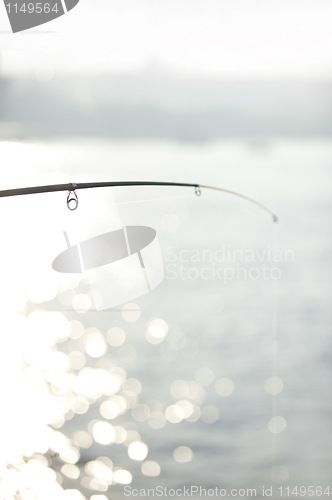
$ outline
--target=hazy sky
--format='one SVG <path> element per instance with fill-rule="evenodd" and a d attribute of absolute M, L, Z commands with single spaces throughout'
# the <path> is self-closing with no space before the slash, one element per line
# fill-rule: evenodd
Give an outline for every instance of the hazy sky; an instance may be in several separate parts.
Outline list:
<path fill-rule="evenodd" d="M 0 44 L 2 48 L 3 74 L 36 74 L 43 66 L 52 67 L 55 74 L 72 73 L 96 73 L 114 71 L 137 71 L 153 63 L 168 71 L 187 76 L 192 74 L 202 77 L 297 77 L 332 78 L 332 0 L 81 0 L 77 7 L 61 18 L 28 32 L 20 34 L 11 34 L 4 6 L 0 0 Z M 49 33 L 40 34 L 41 30 Z"/>

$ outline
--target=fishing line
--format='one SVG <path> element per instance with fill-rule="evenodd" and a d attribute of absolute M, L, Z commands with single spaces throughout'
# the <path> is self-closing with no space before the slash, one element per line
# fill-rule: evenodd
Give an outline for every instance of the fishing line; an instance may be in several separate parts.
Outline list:
<path fill-rule="evenodd" d="M 217 198 L 212 194 L 214 193 L 205 194 L 204 192 L 204 199 L 209 201 L 214 204 L 218 205 L 218 209 L 220 206 L 225 209 L 229 210 L 230 209 L 235 212 L 241 214 L 247 214 L 248 212 L 246 208 L 244 208 L 242 204 L 240 206 L 239 204 L 235 205 L 231 203 L 229 197 L 226 198 L 222 197 Z M 259 210 L 258 213 L 255 209 L 255 211 L 250 211 L 250 216 L 255 217 L 259 217 Z M 275 223 L 274 219 L 273 220 Z"/>
<path fill-rule="evenodd" d="M 268 213 L 272 216 L 274 222 L 277 223 L 278 221 L 278 217 L 268 208 L 264 205 L 249 197 L 233 191 L 224 189 L 222 188 L 212 186 L 200 185 L 201 188 L 212 189 L 210 190 L 215 190 L 229 194 L 242 198 L 256 205 Z"/>
<path fill-rule="evenodd" d="M 274 393 L 272 397 L 272 418 L 276 419 L 277 415 L 277 405 L 278 369 L 278 362 L 277 358 L 278 348 L 278 343 L 277 339 L 278 335 L 278 280 L 274 280 L 273 284 L 272 295 L 272 325 L 273 347 L 273 361 Z M 272 479 L 277 479 L 277 434 L 272 432 L 272 454 L 271 471 Z M 277 225 L 274 225 L 273 230 L 273 241 L 272 243 L 274 251 L 278 250 L 278 229 Z"/>

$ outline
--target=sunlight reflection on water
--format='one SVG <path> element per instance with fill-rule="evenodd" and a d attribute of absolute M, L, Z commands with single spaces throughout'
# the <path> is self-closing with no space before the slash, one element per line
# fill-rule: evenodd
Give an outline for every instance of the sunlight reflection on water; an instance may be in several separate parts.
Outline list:
<path fill-rule="evenodd" d="M 230 287 L 228 294 L 213 283 L 192 280 L 176 281 L 167 280 L 154 292 L 136 301 L 121 305 L 113 312 L 95 314 L 87 283 L 72 276 L 55 277 L 49 271 L 48 253 L 41 255 L 31 240 L 32 228 L 22 227 L 22 235 L 27 238 L 25 263 L 18 263 L 18 276 L 12 281 L 10 265 L 2 265 L 1 274 L 6 284 L 1 293 L 4 312 L 2 316 L 3 346 L 1 350 L 2 400 L 7 402 L 1 418 L 1 490 L 10 499 L 20 490 L 23 499 L 59 499 L 100 498 L 113 492 L 120 497 L 125 485 L 158 484 L 159 478 L 169 485 L 180 472 L 182 482 L 233 485 L 237 476 L 242 475 L 241 484 L 252 485 L 270 482 L 271 434 L 289 432 L 288 416 L 280 414 L 272 417 L 270 396 L 284 392 L 284 377 L 272 377 L 272 358 L 279 345 L 271 336 L 272 295 L 268 284 L 261 281 L 242 288 Z M 169 202 L 165 202 L 166 215 L 160 202 L 153 205 L 156 213 L 146 212 L 141 208 L 132 211 L 124 206 L 122 213 L 125 218 L 154 218 L 167 244 L 174 241 L 178 227 L 189 231 L 181 235 L 181 247 L 189 248 L 195 236 L 202 247 L 203 224 L 189 209 L 190 203 L 183 199 L 173 218 L 168 217 Z M 16 164 L 19 159 L 27 159 L 28 174 L 20 180 L 28 186 L 33 178 L 59 182 L 58 168 L 69 158 L 74 159 L 75 143 L 66 143 L 61 146 L 61 154 L 54 158 L 50 174 L 43 166 L 43 154 L 48 156 L 58 145 L 21 144 L 0 144 Z M 41 239 L 48 233 L 46 216 L 39 209 L 37 198 L 29 206 L 40 215 L 38 222 Z M 287 467 L 281 463 L 274 471 L 274 480 L 278 482 L 287 480 L 292 463 L 286 460 Z M 4 249 L 4 261 L 14 264 L 18 252 Z M 12 223 L 9 217 L 3 223 L 3 231 L 13 235 Z M 216 217 L 212 202 L 206 205 L 205 217 Z M 32 159 L 37 150 L 41 158 L 37 163 L 41 171 L 34 170 Z M 284 155 L 278 144 L 270 162 Z M 196 237 L 190 226 L 192 219 L 200 230 Z M 325 171 L 325 156 L 321 153 L 321 170 Z M 14 219 L 25 221 L 25 216 L 16 212 Z M 288 456 L 287 446 L 283 440 L 283 458 Z M 55 254 L 52 237 L 47 248 Z M 101 144 L 103 151 L 111 151 L 112 146 Z M 282 358 L 285 373 L 288 377 L 286 358 Z M 278 191 L 276 186 L 270 195 L 276 199 Z M 115 144 L 118 149 L 124 148 L 124 158 L 128 153 L 123 145 Z M 226 145 L 228 157 L 232 158 L 231 147 Z M 306 193 L 307 179 L 303 179 L 303 193 Z M 302 324 L 305 314 L 303 309 L 298 321 Z M 195 154 L 197 146 L 193 146 L 188 158 Z M 68 172 L 78 171 L 75 162 Z M 60 221 L 53 231 L 63 230 Z M 18 203 L 22 211 L 25 203 L 22 198 Z M 292 287 L 292 282 L 286 272 L 286 282 Z M 217 176 L 212 168 L 206 176 Z M 220 479 L 220 468 L 228 472 Z M 97 147 L 93 142 L 87 156 Z M 261 172 L 258 157 L 256 171 Z M 295 417 L 290 412 L 290 426 Z M 299 385 L 292 388 L 294 397 Z M 318 241 L 317 252 L 323 247 Z M 222 221 L 226 232 L 227 220 Z M 240 165 L 237 170 L 246 174 Z M 327 476 L 323 467 L 322 478 Z"/>

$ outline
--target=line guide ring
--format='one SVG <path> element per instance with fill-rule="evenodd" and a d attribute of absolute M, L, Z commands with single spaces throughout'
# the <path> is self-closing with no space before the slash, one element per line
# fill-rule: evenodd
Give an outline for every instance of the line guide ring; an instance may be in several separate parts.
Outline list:
<path fill-rule="evenodd" d="M 71 211 L 73 211 L 77 209 L 79 204 L 78 197 L 74 188 L 72 191 L 68 191 L 67 198 L 67 208 Z M 76 183 L 72 183 L 72 187 L 76 187 Z M 73 201 L 74 205 L 72 203 Z"/>

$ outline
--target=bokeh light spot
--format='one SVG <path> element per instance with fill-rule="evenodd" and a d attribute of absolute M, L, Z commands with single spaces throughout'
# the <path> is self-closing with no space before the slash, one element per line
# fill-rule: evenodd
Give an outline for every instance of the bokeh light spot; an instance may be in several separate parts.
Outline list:
<path fill-rule="evenodd" d="M 234 385 L 233 381 L 229 378 L 220 378 L 216 383 L 215 387 L 216 391 L 219 395 L 224 397 L 228 396 L 232 394 L 234 390 Z"/>
<path fill-rule="evenodd" d="M 91 307 L 91 301 L 89 297 L 87 295 L 83 294 L 79 294 L 74 297 L 72 305 L 74 310 L 79 313 L 86 313 Z"/>
<path fill-rule="evenodd" d="M 93 427 L 93 436 L 96 442 L 97 442 L 104 445 L 108 445 L 112 443 L 114 441 L 115 435 L 114 429 L 112 425 L 106 422 L 100 421 L 96 423 L 95 423 Z"/>
<path fill-rule="evenodd" d="M 271 432 L 275 434 L 282 432 L 287 426 L 287 423 L 284 417 L 282 416 L 273 416 L 275 417 L 271 418 L 268 424 L 268 427 Z"/>
<path fill-rule="evenodd" d="M 129 303 L 125 305 L 124 305 L 122 309 L 122 316 L 126 322 L 133 322 L 137 321 L 140 317 L 141 315 L 141 311 L 138 305 L 134 303 Z"/>
<path fill-rule="evenodd" d="M 289 473 L 286 467 L 282 466 L 277 466 L 273 467 L 271 476 L 273 482 L 278 483 L 284 482 L 284 481 L 288 479 L 289 475 Z"/>
<path fill-rule="evenodd" d="M 80 470 L 76 465 L 70 464 L 66 464 L 61 467 L 61 473 L 68 477 L 72 479 L 77 479 L 80 475 Z"/>
<path fill-rule="evenodd" d="M 161 469 L 160 465 L 157 462 L 153 461 L 146 461 L 142 463 L 141 467 L 141 471 L 143 475 L 150 477 L 157 477 L 160 475 Z"/>
<path fill-rule="evenodd" d="M 275 395 L 279 394 L 282 390 L 283 388 L 283 384 L 282 380 L 278 377 L 277 376 L 273 376 L 266 380 L 264 387 L 266 392 L 271 395 Z"/>
<path fill-rule="evenodd" d="M 104 340 L 101 338 L 95 337 L 97 338 L 91 338 L 87 340 L 86 345 L 86 351 L 88 355 L 94 358 L 97 358 L 102 356 L 105 352 L 107 348 Z"/>
<path fill-rule="evenodd" d="M 114 479 L 117 483 L 127 485 L 125 484 L 130 484 L 132 480 L 132 476 L 130 472 L 126 470 L 121 469 L 114 472 Z"/>
<path fill-rule="evenodd" d="M 117 347 L 121 345 L 125 342 L 125 333 L 121 328 L 117 327 L 112 327 L 114 328 L 109 329 L 107 333 L 107 339 L 108 343 L 112 346 Z"/>
<path fill-rule="evenodd" d="M 174 460 L 180 463 L 190 462 L 193 458 L 194 455 L 192 449 L 186 446 L 179 446 L 174 450 L 173 455 Z"/>
<path fill-rule="evenodd" d="M 74 435 L 73 437 L 75 442 L 82 448 L 88 448 L 92 445 L 93 441 L 92 437 L 88 432 L 84 431 L 77 431 Z"/>
<path fill-rule="evenodd" d="M 183 408 L 179 405 L 171 405 L 166 409 L 165 414 L 167 420 L 172 423 L 178 423 L 182 421 L 184 417 L 185 414 Z"/>
<path fill-rule="evenodd" d="M 146 332 L 146 337 L 149 342 L 153 344 L 158 344 L 162 342 L 167 334 L 168 330 L 168 326 L 166 322 L 164 320 L 160 319 L 153 319 L 149 324 L 148 328 Z"/>
<path fill-rule="evenodd" d="M 148 453 L 148 448 L 146 444 L 142 442 L 134 442 L 129 445 L 128 450 L 128 454 L 131 459 L 135 460 L 140 461 L 145 459 Z"/>

